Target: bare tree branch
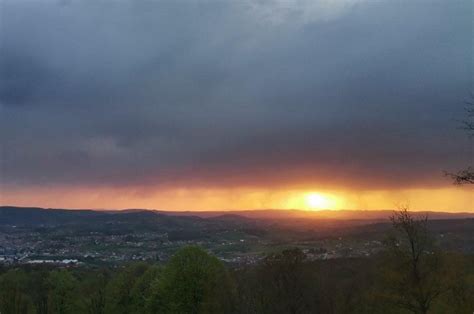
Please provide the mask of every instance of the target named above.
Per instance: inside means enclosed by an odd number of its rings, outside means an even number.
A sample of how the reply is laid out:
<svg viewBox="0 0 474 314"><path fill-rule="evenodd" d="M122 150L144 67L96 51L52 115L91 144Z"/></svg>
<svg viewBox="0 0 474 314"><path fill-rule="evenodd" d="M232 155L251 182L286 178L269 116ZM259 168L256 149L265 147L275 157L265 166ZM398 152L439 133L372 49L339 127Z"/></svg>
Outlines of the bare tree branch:
<svg viewBox="0 0 474 314"><path fill-rule="evenodd" d="M463 127L468 133L470 136L474 136L474 94L471 94L471 100L465 102L466 105L465 110L467 118L466 119L462 121Z"/></svg>
<svg viewBox="0 0 474 314"><path fill-rule="evenodd" d="M466 168L468 169L462 170L454 174L450 173L445 173L445 175L451 177L456 185L470 184L474 184L474 168L470 167Z"/></svg>
<svg viewBox="0 0 474 314"><path fill-rule="evenodd" d="M474 184L474 167L468 167L467 169L461 170L456 173L452 173L446 172L445 175L451 178L456 185ZM465 113L466 111L466 119L461 122L463 126L462 128L467 131L467 132L470 137L474 137L474 93L471 93L471 99L465 102L466 104Z"/></svg>

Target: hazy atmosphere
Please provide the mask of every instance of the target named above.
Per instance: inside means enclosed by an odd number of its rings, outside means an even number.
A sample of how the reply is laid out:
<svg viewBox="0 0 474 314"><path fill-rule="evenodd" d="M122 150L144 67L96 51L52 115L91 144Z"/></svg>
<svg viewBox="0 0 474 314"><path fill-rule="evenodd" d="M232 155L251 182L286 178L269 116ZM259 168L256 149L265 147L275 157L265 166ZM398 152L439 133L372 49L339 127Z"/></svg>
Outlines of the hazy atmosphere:
<svg viewBox="0 0 474 314"><path fill-rule="evenodd" d="M389 209L404 201L416 210L474 211L473 186L455 186L442 172L466 168L474 159L473 143L458 125L473 86L473 1L461 1L297 1L290 5L285 1L29 1L0 1L0 136L1 147L0 204L79 208L150 208L176 210L210 210L270 208L333 209Z"/></svg>

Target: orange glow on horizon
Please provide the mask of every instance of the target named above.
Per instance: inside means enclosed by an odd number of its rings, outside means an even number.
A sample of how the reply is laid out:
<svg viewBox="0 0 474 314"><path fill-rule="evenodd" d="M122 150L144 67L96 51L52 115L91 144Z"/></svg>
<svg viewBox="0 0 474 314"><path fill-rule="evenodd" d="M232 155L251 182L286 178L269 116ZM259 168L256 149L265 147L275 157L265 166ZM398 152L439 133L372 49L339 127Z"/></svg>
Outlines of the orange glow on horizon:
<svg viewBox="0 0 474 314"><path fill-rule="evenodd" d="M341 209L358 209L371 210L396 208L396 204L409 203L412 210L425 210L455 212L474 212L474 198L473 187L450 187L445 188L429 189L371 190L367 191L347 190L301 189L282 188L278 189L250 188L155 188L151 187L143 188L122 188L40 187L33 189L13 189L0 191L0 205L32 206L56 208L89 209L116 209L135 208L169 210L239 210L262 209L300 209L304 210Z"/></svg>

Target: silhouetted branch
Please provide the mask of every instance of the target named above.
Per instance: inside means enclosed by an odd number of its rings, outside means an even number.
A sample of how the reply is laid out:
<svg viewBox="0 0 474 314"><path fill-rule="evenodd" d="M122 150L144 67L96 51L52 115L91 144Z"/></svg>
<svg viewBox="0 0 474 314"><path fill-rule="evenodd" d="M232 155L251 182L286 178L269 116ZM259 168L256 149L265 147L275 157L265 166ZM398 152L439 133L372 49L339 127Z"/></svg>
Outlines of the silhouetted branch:
<svg viewBox="0 0 474 314"><path fill-rule="evenodd" d="M467 130L469 134L469 135L474 136L474 94L471 94L471 100L465 102L466 106L465 110L467 117L466 119L462 121L463 127L463 129Z"/></svg>
<svg viewBox="0 0 474 314"><path fill-rule="evenodd" d="M454 174L452 173L445 173L445 175L452 178L455 184L459 185L466 184L474 184L474 168L470 167L466 168L468 169L462 170Z"/></svg>
<svg viewBox="0 0 474 314"><path fill-rule="evenodd" d="M474 137L474 93L471 93L471 99L466 101L466 105L465 110L467 116L465 120L461 121L463 129L467 131L467 132L470 137ZM449 177L453 180L456 185L470 184L474 184L474 167L468 167L467 169L461 170L456 173L445 172L445 175Z"/></svg>

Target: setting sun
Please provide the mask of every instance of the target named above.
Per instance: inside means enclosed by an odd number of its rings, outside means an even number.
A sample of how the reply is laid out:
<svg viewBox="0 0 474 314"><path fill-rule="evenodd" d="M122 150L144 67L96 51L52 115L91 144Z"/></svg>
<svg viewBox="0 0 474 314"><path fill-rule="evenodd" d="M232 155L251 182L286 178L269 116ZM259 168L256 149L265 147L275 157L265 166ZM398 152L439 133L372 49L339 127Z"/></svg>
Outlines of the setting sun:
<svg viewBox="0 0 474 314"><path fill-rule="evenodd" d="M335 202L330 197L317 193L311 193L307 195L306 194L305 200L306 204L309 209L334 209Z"/></svg>

